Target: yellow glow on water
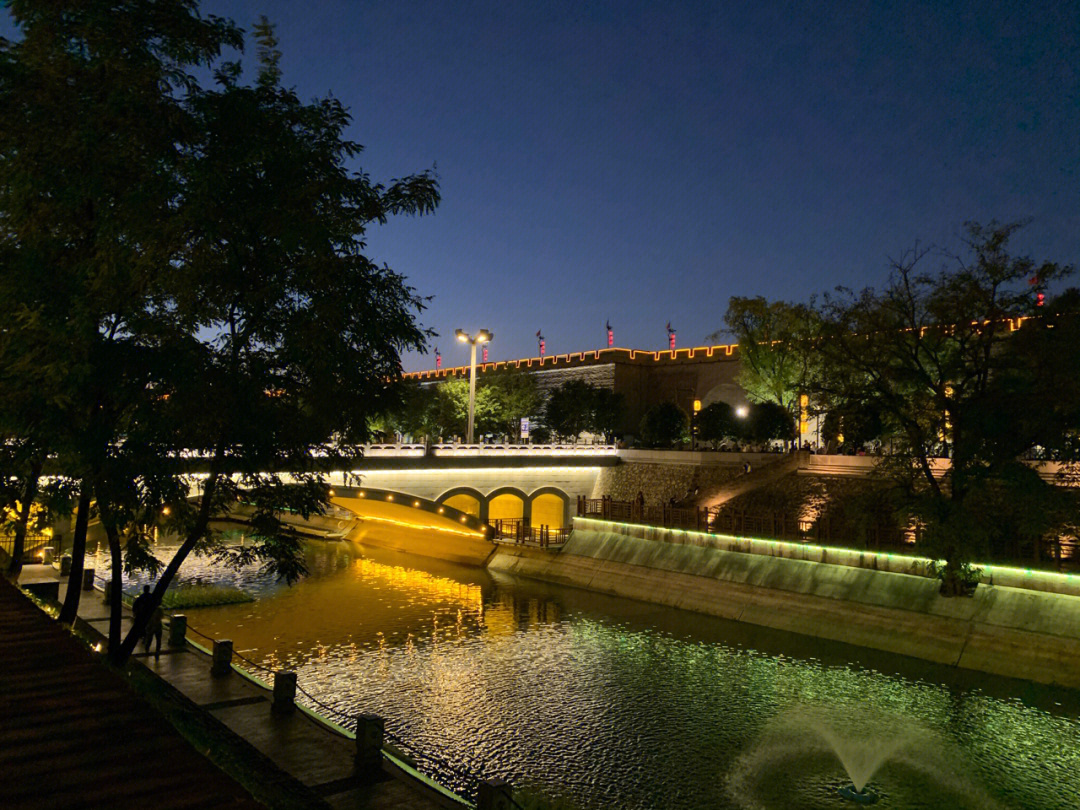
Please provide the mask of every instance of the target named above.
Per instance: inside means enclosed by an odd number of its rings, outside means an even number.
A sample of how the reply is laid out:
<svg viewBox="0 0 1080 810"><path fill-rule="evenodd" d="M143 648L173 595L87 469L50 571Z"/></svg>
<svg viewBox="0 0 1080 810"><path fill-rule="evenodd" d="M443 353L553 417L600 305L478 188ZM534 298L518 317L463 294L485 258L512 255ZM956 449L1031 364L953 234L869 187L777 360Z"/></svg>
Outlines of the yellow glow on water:
<svg viewBox="0 0 1080 810"><path fill-rule="evenodd" d="M390 565L367 558L361 558L354 561L352 568L354 579L364 581L367 587L387 586L397 590L407 591L415 598L426 600L448 601L470 610L479 612L482 608L482 592L479 585L439 576L417 569Z"/></svg>

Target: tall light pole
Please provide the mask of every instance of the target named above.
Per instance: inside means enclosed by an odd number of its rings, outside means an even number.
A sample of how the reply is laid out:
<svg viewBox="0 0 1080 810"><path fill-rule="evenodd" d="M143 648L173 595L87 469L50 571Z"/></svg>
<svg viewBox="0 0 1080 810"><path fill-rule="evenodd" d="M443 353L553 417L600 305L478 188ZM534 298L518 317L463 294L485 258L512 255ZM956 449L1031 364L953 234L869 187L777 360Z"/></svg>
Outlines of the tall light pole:
<svg viewBox="0 0 1080 810"><path fill-rule="evenodd" d="M471 445L474 440L475 386L476 388L476 348L478 343L490 342L494 338L494 334L484 329L479 330L475 337L468 334L461 329L457 329L455 333L458 340L470 344L470 375L468 421L466 443Z"/></svg>

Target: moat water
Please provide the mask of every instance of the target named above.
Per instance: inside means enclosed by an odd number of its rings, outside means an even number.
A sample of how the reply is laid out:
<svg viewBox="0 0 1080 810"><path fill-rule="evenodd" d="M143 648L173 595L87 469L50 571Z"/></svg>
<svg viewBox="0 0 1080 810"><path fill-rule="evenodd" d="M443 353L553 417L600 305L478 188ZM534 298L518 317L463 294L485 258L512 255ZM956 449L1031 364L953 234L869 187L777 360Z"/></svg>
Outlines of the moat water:
<svg viewBox="0 0 1080 810"><path fill-rule="evenodd" d="M190 626L212 637L233 639L235 650L267 667L295 669L302 688L345 714L376 712L385 717L388 730L449 763L568 801L566 807L641 810L853 807L836 790L850 781L842 761L868 776L881 808L1080 808L1080 694L969 672L627 600L491 574L484 570L344 543L312 542L307 548L310 576L290 588L252 570L232 573L195 558L184 567L183 576L236 583L258 598L247 604L186 610Z"/></svg>

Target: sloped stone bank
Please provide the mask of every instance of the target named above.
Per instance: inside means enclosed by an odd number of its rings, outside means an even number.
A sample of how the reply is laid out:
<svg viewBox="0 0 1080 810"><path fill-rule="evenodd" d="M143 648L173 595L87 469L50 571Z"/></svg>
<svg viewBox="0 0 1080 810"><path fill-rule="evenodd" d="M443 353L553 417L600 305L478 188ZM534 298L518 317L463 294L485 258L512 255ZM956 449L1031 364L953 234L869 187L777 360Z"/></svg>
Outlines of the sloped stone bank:
<svg viewBox="0 0 1080 810"><path fill-rule="evenodd" d="M896 653L984 672L1080 688L1080 596L997 584L981 584L972 599L947 599L937 594L937 581L902 570L915 571L911 558L879 556L860 564L829 562L837 550L806 547L807 560L777 554L782 550L798 551L791 545L591 521L578 521L564 549L559 554L516 547L500 547L489 562L490 568L524 576ZM772 545L774 553L754 553L753 542Z"/></svg>
<svg viewBox="0 0 1080 810"><path fill-rule="evenodd" d="M594 498L609 496L616 500L633 501L641 491L648 505L666 504L672 498L681 501L696 490L705 491L716 489L732 480L743 472L742 465L732 464L704 466L693 464L649 463L631 462L601 469L592 492Z"/></svg>

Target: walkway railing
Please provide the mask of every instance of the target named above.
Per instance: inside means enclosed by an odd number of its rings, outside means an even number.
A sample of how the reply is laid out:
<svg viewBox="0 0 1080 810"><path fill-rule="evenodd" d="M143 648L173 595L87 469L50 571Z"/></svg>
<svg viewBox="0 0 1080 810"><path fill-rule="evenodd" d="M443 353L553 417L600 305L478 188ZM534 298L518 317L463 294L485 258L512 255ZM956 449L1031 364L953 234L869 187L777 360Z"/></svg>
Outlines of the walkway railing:
<svg viewBox="0 0 1080 810"><path fill-rule="evenodd" d="M283 694L288 694L289 701L294 702L296 692L303 696L305 703L299 703L309 714L329 728L351 739L357 739L360 724L372 716L345 712L319 699L301 685L293 671L268 667L237 652L232 648L232 642L215 639L190 626L183 614L176 613L168 618L168 643L170 647L181 647L188 643L212 657L211 673L221 674L221 669L235 670L260 686L273 692L276 710ZM466 768L419 748L414 744L385 729L379 717L379 739L389 744L389 750L379 750L394 762L422 774L452 796L466 804L484 810L508 806L497 802L501 799L517 810L525 810L513 797L510 787L500 780L483 779ZM107 596L111 580L97 574L94 583L100 582ZM124 603L129 605L138 592L124 589L122 596ZM186 636L191 633L208 642L208 646L200 645ZM238 664L232 659L238 659L243 665Z"/></svg>
<svg viewBox="0 0 1080 810"><path fill-rule="evenodd" d="M827 517L815 520L794 518L781 512L750 512L722 507L682 507L671 505L646 506L639 502L616 500L609 497L590 499L578 497L577 516L720 534L778 539L827 544L837 542L850 545L853 541L851 526L836 522ZM861 526L858 531L865 548L886 551L909 551L919 538L919 532L888 525Z"/></svg>
<svg viewBox="0 0 1080 810"><path fill-rule="evenodd" d="M701 531L709 531L709 510L697 507L682 507L672 504L654 505L650 506L634 501L615 500L608 496L598 499L590 499L580 496L577 503L577 515L581 517L590 517L629 523L639 523L663 527L690 529Z"/></svg>
<svg viewBox="0 0 1080 810"><path fill-rule="evenodd" d="M38 557L43 549L52 544L53 540L51 536L35 532L28 532L24 539L24 561L28 558L38 562L34 557ZM2 533L0 537L0 548L10 556L13 552L15 539L12 534Z"/></svg>
<svg viewBox="0 0 1080 810"><path fill-rule="evenodd" d="M488 522L493 527L494 539L505 541L512 541L516 544L525 545L531 545L544 548L564 545L569 536L569 528L552 528L546 524L534 526L524 519L516 518L510 519L493 519Z"/></svg>

